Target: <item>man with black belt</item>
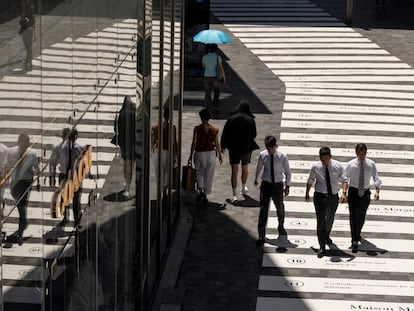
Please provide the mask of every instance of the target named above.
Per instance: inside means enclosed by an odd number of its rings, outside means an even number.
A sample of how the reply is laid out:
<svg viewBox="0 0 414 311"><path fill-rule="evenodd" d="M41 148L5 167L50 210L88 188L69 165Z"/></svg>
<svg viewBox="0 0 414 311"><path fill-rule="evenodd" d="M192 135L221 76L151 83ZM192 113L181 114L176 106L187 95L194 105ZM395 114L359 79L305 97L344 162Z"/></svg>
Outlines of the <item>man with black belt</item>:
<svg viewBox="0 0 414 311"><path fill-rule="evenodd" d="M348 182L345 189L349 187L348 201L351 233L351 243L352 252L356 253L358 249L358 244L361 240L361 232L364 224L367 211L370 201L370 180L372 176L376 190L374 196L374 200L379 200L380 187L382 182L379 177L375 162L367 158L366 159L367 147L363 142L356 145L355 150L357 157L348 162L345 172Z"/></svg>
<svg viewBox="0 0 414 311"><path fill-rule="evenodd" d="M265 139L266 150L261 151L258 159L254 184L255 186L259 185L258 180L262 180L260 187L260 210L258 228L259 239L257 240L256 245L259 246L263 245L265 240L265 231L268 215L270 199L272 199L276 207L278 222L278 229L279 235L287 235L286 231L284 227L285 210L283 200L283 195L288 196L291 180L291 173L288 158L285 154L277 150L278 146L275 136L267 136ZM283 182L285 177L285 189Z"/></svg>
<svg viewBox="0 0 414 311"><path fill-rule="evenodd" d="M342 190L341 203L345 202L346 198L346 179L343 167L338 161L332 159L331 150L327 147L322 147L319 151L319 156L320 160L312 165L306 187L305 200L309 202L310 198L309 192L314 182L315 184L315 190L313 199L317 218L317 234L320 247L317 254L318 258L322 258L325 254L326 250L326 244L331 245L333 243L330 237L335 215L339 202L338 191L340 190L340 186L342 183Z"/></svg>

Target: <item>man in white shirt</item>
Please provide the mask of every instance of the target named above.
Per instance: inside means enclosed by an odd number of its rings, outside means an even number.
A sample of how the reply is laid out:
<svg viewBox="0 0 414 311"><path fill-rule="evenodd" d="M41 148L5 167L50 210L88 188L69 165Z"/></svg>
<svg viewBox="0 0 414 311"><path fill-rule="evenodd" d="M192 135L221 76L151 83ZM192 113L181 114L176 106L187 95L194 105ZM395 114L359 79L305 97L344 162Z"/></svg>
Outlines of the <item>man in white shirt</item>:
<svg viewBox="0 0 414 311"><path fill-rule="evenodd" d="M278 146L275 136L267 136L265 139L266 150L261 151L258 160L256 168L255 180L254 183L256 187L259 183L260 178L261 179L260 192L260 210L258 226L259 239L257 240L256 245L259 246L263 245L265 240L265 229L268 217L270 199L272 199L276 207L278 222L278 229L279 235L287 235L286 231L284 227L285 210L283 200L283 195L288 196L291 180L291 172L287 156L283 153L277 150ZM283 182L285 178L285 189Z"/></svg>
<svg viewBox="0 0 414 311"><path fill-rule="evenodd" d="M30 148L30 137L26 134L20 134L18 138L18 145L14 147L9 148L7 153L6 170L10 172L10 185L11 193L16 203L19 214L19 225L17 235L17 240L20 246L23 242L23 233L27 226L27 206L35 174L37 177L37 188L40 189L39 178L39 172L38 159L36 153Z"/></svg>
<svg viewBox="0 0 414 311"><path fill-rule="evenodd" d="M52 153L49 162L49 182L51 187L56 186L56 169L58 165L60 172L58 177L59 181L59 184L64 180L68 178L68 172L73 169L74 162L81 153L83 149L82 145L76 142L78 133L76 129L71 130L65 127L62 131L62 142L58 143L53 146ZM75 227L80 227L81 207L80 196L82 192L82 187L80 186L78 190L74 194L72 204L74 216ZM59 224L59 226L63 227L67 224L69 216L69 209L66 207L63 220Z"/></svg>
<svg viewBox="0 0 414 311"><path fill-rule="evenodd" d="M367 211L370 201L370 180L373 179L376 190L374 196L374 200L379 200L380 187L382 182L379 177L375 162L367 158L366 159L367 147L363 142L356 145L355 149L357 157L354 159L348 162L345 172L346 177L348 180L345 191L349 187L348 200L352 243L351 247L353 253L356 253L358 249L358 244L361 240L361 232L364 224Z"/></svg>
<svg viewBox="0 0 414 311"><path fill-rule="evenodd" d="M68 153L66 140L69 138L70 128L64 128L62 131L62 141L57 143L53 145L51 155L49 161L49 185L53 187L56 185L56 171L59 166L58 182L59 184L66 177L67 171Z"/></svg>
<svg viewBox="0 0 414 311"><path fill-rule="evenodd" d="M331 245L333 243L330 237L335 215L339 202L338 193L342 184L342 193L341 202L344 202L346 198L346 192L345 188L346 178L344 175L344 170L341 164L332 158L331 151L329 147L322 147L319 151L320 160L312 165L306 187L305 200L309 202L310 198L309 192L313 184L315 183L315 190L313 199L317 218L317 234L320 247L317 254L318 258L322 258L325 254L326 250L326 244Z"/></svg>

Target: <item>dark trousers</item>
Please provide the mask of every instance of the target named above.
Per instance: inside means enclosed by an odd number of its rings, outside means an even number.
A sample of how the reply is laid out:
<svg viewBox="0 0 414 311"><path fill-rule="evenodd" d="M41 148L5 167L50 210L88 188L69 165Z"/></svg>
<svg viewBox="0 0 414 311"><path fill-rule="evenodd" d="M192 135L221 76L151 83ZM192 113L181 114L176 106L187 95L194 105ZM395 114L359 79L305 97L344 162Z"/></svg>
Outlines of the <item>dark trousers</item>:
<svg viewBox="0 0 414 311"><path fill-rule="evenodd" d="M79 225L81 213L80 215L81 207L81 198L80 198L82 191L82 186L80 185L78 189L78 191L74 192L74 196L72 201L72 205L74 217L75 226ZM65 224L68 222L69 216L69 209L65 208L63 223ZM60 184L62 180L66 179L66 174L60 174L59 177L59 184Z"/></svg>
<svg viewBox="0 0 414 311"><path fill-rule="evenodd" d="M332 229L334 218L339 202L338 194L333 195L329 195L315 192L313 197L316 214L317 220L317 231L318 241L321 248L324 249L326 244L326 240L328 239Z"/></svg>
<svg viewBox="0 0 414 311"><path fill-rule="evenodd" d="M26 58L25 62L26 66L31 66L32 62L33 54L33 37L34 31L33 27L29 27L22 33L23 41L25 47L26 53Z"/></svg>
<svg viewBox="0 0 414 311"><path fill-rule="evenodd" d="M210 110L214 107L212 107L211 98L211 93L214 89L214 99L213 104L215 109L219 107L219 99L221 86L221 82L215 77L206 77L204 78L205 92L205 107Z"/></svg>
<svg viewBox="0 0 414 311"><path fill-rule="evenodd" d="M371 193L368 189L361 198L358 194L358 189L354 188L349 188L348 201L349 208L350 222L351 236L352 242L356 242L361 240L361 234L362 228L364 224L367 211L368 207L370 203L370 195Z"/></svg>
<svg viewBox="0 0 414 311"><path fill-rule="evenodd" d="M19 215L19 225L18 230L19 236L23 236L23 231L28 227L27 220L27 207L31 189L31 185L33 182L33 180L19 180L16 184L11 190L11 194L16 202Z"/></svg>
<svg viewBox="0 0 414 311"><path fill-rule="evenodd" d="M260 189L260 212L259 216L258 229L259 237L264 238L265 236L265 230L268 218L268 213L269 209L270 199L272 199L276 207L277 214L279 226L280 229L284 226L285 210L283 200L283 182L273 184L265 181L262 181Z"/></svg>

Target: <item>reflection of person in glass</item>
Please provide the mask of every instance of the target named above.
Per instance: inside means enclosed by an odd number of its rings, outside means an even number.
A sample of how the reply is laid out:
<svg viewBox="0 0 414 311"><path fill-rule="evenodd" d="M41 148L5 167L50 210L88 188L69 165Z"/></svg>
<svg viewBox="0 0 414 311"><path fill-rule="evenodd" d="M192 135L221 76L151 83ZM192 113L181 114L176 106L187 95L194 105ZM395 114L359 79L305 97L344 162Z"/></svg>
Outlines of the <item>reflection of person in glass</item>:
<svg viewBox="0 0 414 311"><path fill-rule="evenodd" d="M23 65L23 70L28 71L32 70L33 46L33 41L35 25L34 5L32 0L22 0L21 4L22 6L22 10L19 23L20 24L19 35L21 33L26 52L26 58Z"/></svg>
<svg viewBox="0 0 414 311"><path fill-rule="evenodd" d="M4 191L6 180L5 181L6 169L7 149L7 148L4 144L0 143L0 208L2 212L2 207L3 201ZM1 213L0 215L1 217Z"/></svg>
<svg viewBox="0 0 414 311"><path fill-rule="evenodd" d="M117 134L117 143L120 147L121 152L121 156L123 160L123 171L125 182L125 190L123 194L126 198L130 198L130 188L135 157L135 118L136 108L135 104L129 96L125 96L123 106L119 112L119 116L115 121L115 131Z"/></svg>
<svg viewBox="0 0 414 311"><path fill-rule="evenodd" d="M17 233L17 238L20 246L23 242L23 233L27 226L27 207L33 181L35 175L37 175L37 187L40 191L39 176L39 172L38 159L36 153L30 148L30 137L26 134L20 134L18 138L18 145L14 147L9 148L7 154L6 168L10 173L10 185L11 193L16 203L19 214L19 225Z"/></svg>
<svg viewBox="0 0 414 311"><path fill-rule="evenodd" d="M169 138L169 109L165 107L163 114L164 120L162 124L163 138L163 142L161 152L163 179L162 189L164 190L168 187L169 171L168 157L169 151L168 152ZM154 155L154 160L155 172L158 179L159 166L158 168L159 163L158 159L159 151L158 152L159 144L159 136L158 138L159 125L157 124L152 126L151 131L151 149ZM178 147L177 142L176 126L173 124L173 140L172 144L174 156L176 156Z"/></svg>
<svg viewBox="0 0 414 311"><path fill-rule="evenodd" d="M208 109L202 109L199 114L202 123L194 128L191 150L188 162L191 163L193 154L194 156L194 162L196 170L196 176L197 186L199 193L197 200L207 204L207 194L211 193L216 163L216 157L218 153L220 164L222 163L222 155L218 137L219 130L216 126L209 124L209 122L211 115Z"/></svg>
<svg viewBox="0 0 414 311"><path fill-rule="evenodd" d="M62 130L62 136L63 142L58 143L53 146L52 153L50 158L49 175L49 182L51 187L56 187L56 169L59 165L59 183L69 177L69 173L73 168L74 163L76 159L81 153L83 149L82 145L76 142L78 133L76 129L70 130L68 127ZM80 217L81 205L80 196L82 192L82 188L80 185L79 188L74 194L72 205L74 215L75 227L78 227L80 222ZM67 224L69 216L69 209L66 207L63 219L59 225L63 227Z"/></svg>

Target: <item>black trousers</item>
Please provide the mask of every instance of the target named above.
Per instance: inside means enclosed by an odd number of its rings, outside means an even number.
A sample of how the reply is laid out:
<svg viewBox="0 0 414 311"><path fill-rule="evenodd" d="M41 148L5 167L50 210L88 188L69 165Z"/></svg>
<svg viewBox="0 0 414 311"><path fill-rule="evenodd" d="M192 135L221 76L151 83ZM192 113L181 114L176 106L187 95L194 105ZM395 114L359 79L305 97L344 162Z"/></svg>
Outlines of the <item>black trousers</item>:
<svg viewBox="0 0 414 311"><path fill-rule="evenodd" d="M219 99L221 87L221 82L215 77L205 77L204 79L205 93L205 107L210 110L214 107L214 108L218 108L219 106ZM214 91L213 103L213 107L212 108L211 97L211 92Z"/></svg>
<svg viewBox="0 0 414 311"><path fill-rule="evenodd" d="M339 199L338 194L331 195L315 192L313 197L316 214L317 220L317 234L318 240L320 247L324 249L326 244L326 241L330 234L332 229L335 214L339 203Z"/></svg>
<svg viewBox="0 0 414 311"><path fill-rule="evenodd" d="M33 37L34 31L33 27L29 27L22 33L22 37L23 41L26 51L26 59L25 61L27 66L31 66L32 62L33 54Z"/></svg>
<svg viewBox="0 0 414 311"><path fill-rule="evenodd" d="M370 195L371 193L368 189L361 198L358 194L358 188L349 188L348 200L350 221L351 237L352 242L358 242L361 238L361 233L365 220L366 215L370 202Z"/></svg>
<svg viewBox="0 0 414 311"><path fill-rule="evenodd" d="M78 191L74 192L74 196L72 201L72 205L74 217L75 226L79 225L81 213L80 215L81 207L81 198L80 198L82 191L82 185L80 185L78 189ZM65 208L63 223L67 224L69 217L69 209ZM60 184L62 180L66 179L66 174L60 174L59 177L59 184Z"/></svg>
<svg viewBox="0 0 414 311"><path fill-rule="evenodd" d="M23 231L28 227L27 218L27 210L28 200L30 195L31 189L31 185L33 182L33 180L19 180L16 184L11 190L12 195L17 204L17 208L19 213L19 225L18 230L19 236L23 236Z"/></svg>
<svg viewBox="0 0 414 311"><path fill-rule="evenodd" d="M283 200L283 183L271 183L264 181L262 181L260 189L260 212L259 216L258 229L259 237L264 238L265 236L265 231L268 218L270 199L272 199L276 207L277 215L278 219L279 227L280 228L284 226L285 211Z"/></svg>

